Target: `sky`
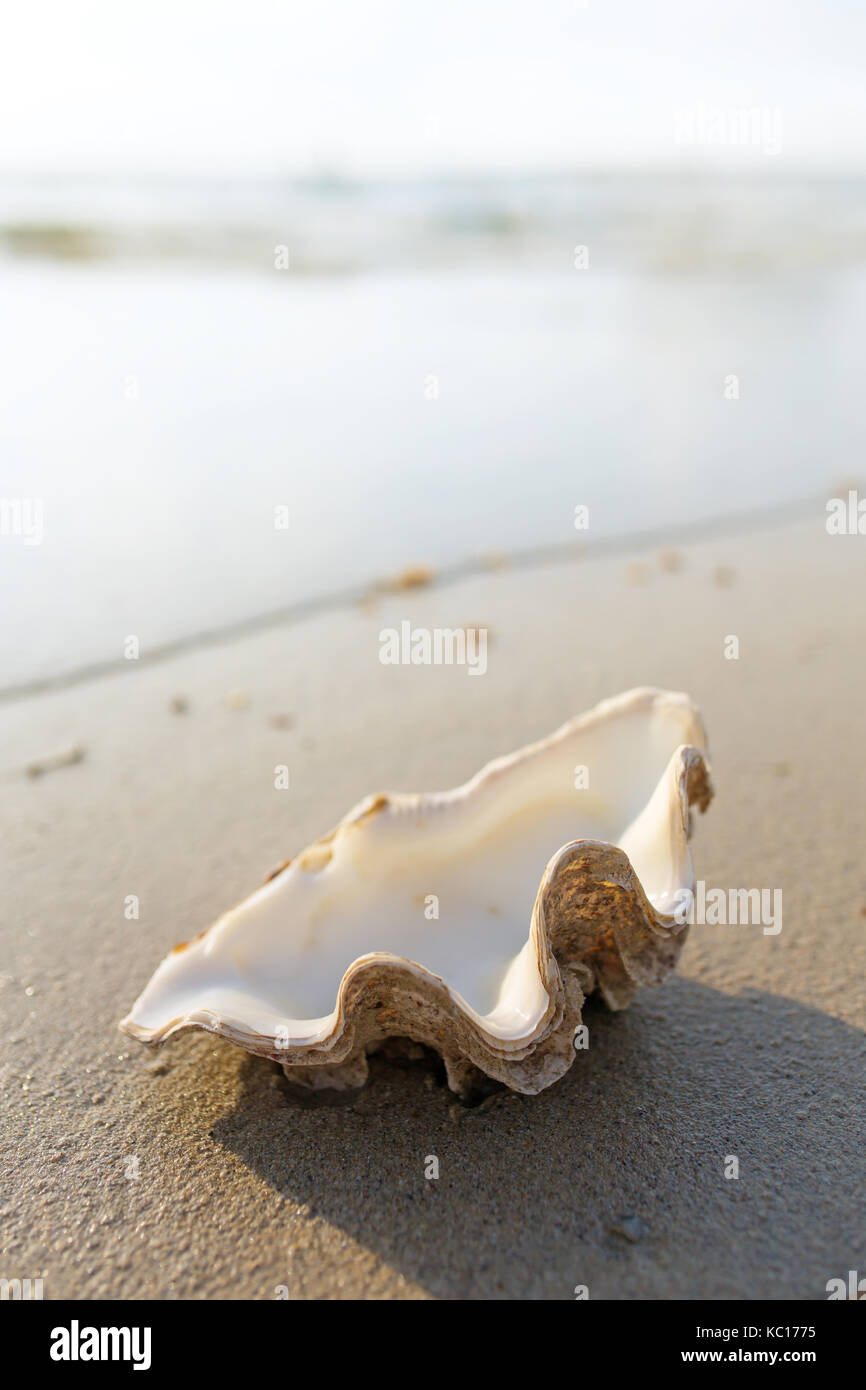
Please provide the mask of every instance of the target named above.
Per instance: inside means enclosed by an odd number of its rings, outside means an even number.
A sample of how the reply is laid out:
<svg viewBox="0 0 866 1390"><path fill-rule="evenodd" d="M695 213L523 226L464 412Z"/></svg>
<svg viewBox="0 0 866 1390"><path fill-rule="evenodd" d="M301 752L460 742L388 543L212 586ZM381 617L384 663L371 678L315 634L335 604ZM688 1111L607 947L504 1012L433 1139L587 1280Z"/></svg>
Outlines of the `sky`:
<svg viewBox="0 0 866 1390"><path fill-rule="evenodd" d="M775 163L791 168L866 169L866 5L857 0L507 0L164 0L32 0L5 9L0 57L0 172L305 174L326 171L363 176L670 164ZM762 111L782 137L771 141L736 139L738 111Z"/></svg>

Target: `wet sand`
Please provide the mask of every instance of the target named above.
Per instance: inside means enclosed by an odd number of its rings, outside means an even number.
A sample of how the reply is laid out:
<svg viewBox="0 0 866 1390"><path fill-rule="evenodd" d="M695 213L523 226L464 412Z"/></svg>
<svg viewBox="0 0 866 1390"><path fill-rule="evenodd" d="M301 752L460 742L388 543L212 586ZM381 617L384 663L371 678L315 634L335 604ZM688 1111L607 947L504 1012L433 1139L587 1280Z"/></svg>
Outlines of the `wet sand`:
<svg viewBox="0 0 866 1390"><path fill-rule="evenodd" d="M866 539L827 536L819 510L813 520L747 533L616 555L484 571L448 584L417 588L151 663L118 662L118 674L0 705L2 1106L1 1277L44 1278L45 1298L424 1298L567 1298L585 1284L591 1298L824 1298L827 1280L866 1267L862 1196L866 1182L866 817L863 695L866 642ZM767 936L759 925L693 927L677 974L620 1014L590 1010L591 1045L561 1082L536 1098L499 1093L474 1109L457 1103L433 1058L409 1064L376 1056L368 1088L339 1106L301 1106L276 1067L202 1035L184 1034L155 1054L125 1039L115 1027L168 947L200 930L369 791L445 788L602 698L642 683L686 690L701 704L709 731L717 796L692 841L696 872L710 886L782 889L783 931ZM488 672L380 665L378 632L405 619L419 626L487 625ZM289 766L290 790L274 789L275 765ZM440 1179L425 1179L427 1156L438 1156ZM725 639L739 638L739 659L725 659ZM724 1177L729 1155L739 1158L739 1178Z"/></svg>

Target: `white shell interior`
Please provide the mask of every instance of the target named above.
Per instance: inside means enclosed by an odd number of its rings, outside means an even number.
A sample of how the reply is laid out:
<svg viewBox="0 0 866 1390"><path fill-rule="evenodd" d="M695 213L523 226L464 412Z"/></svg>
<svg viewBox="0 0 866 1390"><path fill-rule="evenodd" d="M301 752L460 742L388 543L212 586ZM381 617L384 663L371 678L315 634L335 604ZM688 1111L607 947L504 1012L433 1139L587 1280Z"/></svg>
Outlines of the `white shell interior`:
<svg viewBox="0 0 866 1390"><path fill-rule="evenodd" d="M676 782L677 750L683 745L706 746L700 718L687 697L637 690L571 722L545 741L493 763L456 791L417 797L393 796L381 810L341 824L328 847L331 853L323 867L304 867L304 856L218 921L203 938L165 960L136 1004L128 1021L160 1037L184 1022L217 1019L241 1032L282 1037L290 1046L324 1040L334 1028L339 985L351 963L370 954L399 957L440 977L467 1013L504 1044L525 1038L540 1021L548 1004L529 934L534 901L547 863L562 846L579 838L611 842L626 851L649 899L660 912L671 912L675 891L692 886L692 872ZM578 767L587 769L589 787L575 787Z"/></svg>

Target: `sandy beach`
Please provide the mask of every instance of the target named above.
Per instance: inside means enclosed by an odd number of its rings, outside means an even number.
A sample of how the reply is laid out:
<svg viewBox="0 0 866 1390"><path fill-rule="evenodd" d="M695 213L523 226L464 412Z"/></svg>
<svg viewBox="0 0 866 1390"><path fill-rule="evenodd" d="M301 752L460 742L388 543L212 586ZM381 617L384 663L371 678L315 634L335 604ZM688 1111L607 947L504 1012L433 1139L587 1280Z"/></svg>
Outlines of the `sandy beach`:
<svg viewBox="0 0 866 1390"><path fill-rule="evenodd" d="M2 839L2 1277L44 1279L45 1298L568 1299L584 1284L592 1299L824 1299L827 1280L866 1267L862 1196L866 1182L866 902L863 707L866 594L863 537L828 536L820 504L811 516L712 538L685 529L661 554L657 545L491 568L203 646L158 662L118 660L116 673L2 703ZM116 1026L168 948L198 932L370 791L444 789L607 696L645 683L687 691L701 706L709 732L716 798L692 840L697 875L709 885L781 889L783 930L771 936L755 925L693 927L678 972L619 1014L590 1009L592 1045L561 1081L535 1098L500 1092L473 1109L449 1093L436 1062L373 1058L369 1086L338 1105L301 1105L276 1066L200 1034L184 1034L154 1053L123 1037ZM379 631L407 619L427 627L483 624L489 631L488 672L379 664ZM274 789L275 765L290 768L290 789ZM439 1157L439 1180L424 1178L426 1156ZM739 1158L739 1178L724 1177L728 1156ZM738 659L725 656L729 636L739 639ZM77 749L68 767L49 761Z"/></svg>

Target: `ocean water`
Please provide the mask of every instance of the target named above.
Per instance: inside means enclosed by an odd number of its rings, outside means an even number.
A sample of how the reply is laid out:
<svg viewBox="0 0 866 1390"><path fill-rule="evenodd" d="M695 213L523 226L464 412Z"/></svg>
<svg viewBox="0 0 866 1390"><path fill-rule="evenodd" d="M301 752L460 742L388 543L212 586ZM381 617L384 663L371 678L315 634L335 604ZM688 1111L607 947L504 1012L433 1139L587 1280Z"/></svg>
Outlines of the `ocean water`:
<svg viewBox="0 0 866 1390"><path fill-rule="evenodd" d="M148 648L372 581L412 564L442 565L574 540L574 506L589 506L588 541L821 497L862 469L866 428L861 402L866 311L866 219L863 188L856 182L654 180L617 177L390 186L20 185L0 190L0 498L39 504L40 543L30 544L7 510L0 545L3 688L116 658L128 633ZM275 248L286 246L289 269L275 268ZM575 246L586 246L587 267L575 269Z"/></svg>

